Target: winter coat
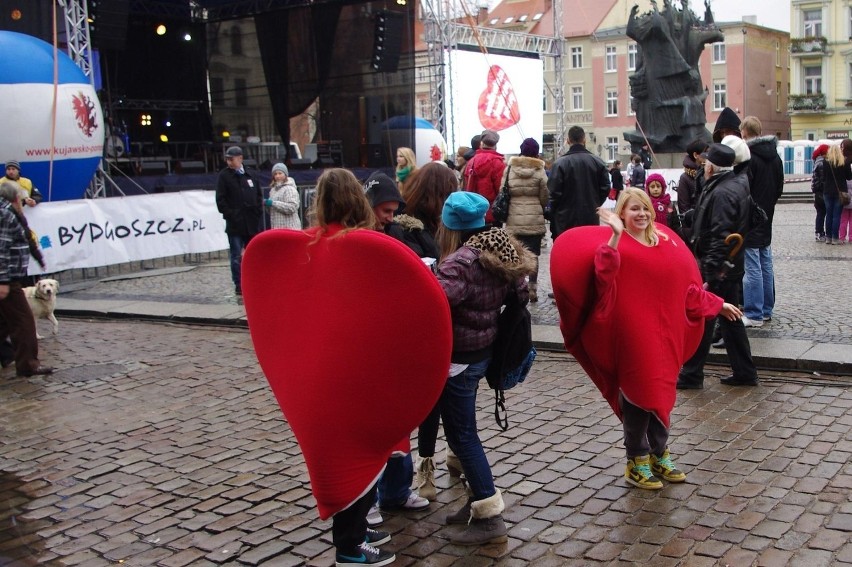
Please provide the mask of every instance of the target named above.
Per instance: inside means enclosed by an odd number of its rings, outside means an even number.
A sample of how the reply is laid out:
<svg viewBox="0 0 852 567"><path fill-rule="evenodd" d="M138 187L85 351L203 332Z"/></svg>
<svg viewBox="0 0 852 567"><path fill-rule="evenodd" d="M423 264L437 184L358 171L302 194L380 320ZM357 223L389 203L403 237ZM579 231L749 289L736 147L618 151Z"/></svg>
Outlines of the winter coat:
<svg viewBox="0 0 852 567"><path fill-rule="evenodd" d="M298 230L302 230L302 224L299 215L299 194L294 180L288 177L283 184L272 187L269 194L269 199L271 200L270 217L271 228L276 229L282 228Z"/></svg>
<svg viewBox="0 0 852 567"><path fill-rule="evenodd" d="M440 255L438 247L432 234L425 230L423 222L416 218L407 214L404 214L394 217L394 221L385 227L385 233L394 238L404 243L416 253L420 258L433 258L437 260Z"/></svg>
<svg viewBox="0 0 852 567"><path fill-rule="evenodd" d="M703 169L691 156L688 155L683 158L683 165L684 171L680 176L677 188L677 202L679 211L682 214L694 208L698 198L698 188L696 184L696 178Z"/></svg>
<svg viewBox="0 0 852 567"><path fill-rule="evenodd" d="M241 174L230 168L224 168L219 174L216 190L216 202L218 210L223 216L226 222L226 234L250 238L260 232L261 221L263 213L263 196L261 188L257 181L247 171Z"/></svg>
<svg viewBox="0 0 852 567"><path fill-rule="evenodd" d="M631 174L630 181L631 186L640 188L644 187L646 178L646 172L644 167L640 164L635 164L633 170Z"/></svg>
<svg viewBox="0 0 852 567"><path fill-rule="evenodd" d="M497 319L508 292L515 286L518 290L518 296L522 304L526 305L529 297L525 276L535 271L536 257L503 229L491 228L471 235L460 248L445 258L438 267L437 277L445 292L450 306L453 328L453 348L452 361L458 363L472 363L481 361L491 356L491 347L497 333Z"/></svg>
<svg viewBox="0 0 852 567"><path fill-rule="evenodd" d="M664 186L664 192L658 197L654 197L649 194L649 198L652 202L652 206L655 212L655 223L659 225L668 226L668 216L669 212L672 207L671 195L669 195Z"/></svg>
<svg viewBox="0 0 852 567"><path fill-rule="evenodd" d="M575 144L555 162L548 182L552 211L551 230L555 238L567 229L579 226L600 224L595 210L605 202L610 189L610 178L605 163L597 156L591 153L582 144Z"/></svg>
<svg viewBox="0 0 852 567"><path fill-rule="evenodd" d="M811 186L812 193L820 195L821 198L823 194L823 188L824 178L823 174L825 167L825 159L823 155L816 157L814 161Z"/></svg>
<svg viewBox="0 0 852 567"><path fill-rule="evenodd" d="M616 190L616 197L624 187L624 179L620 168L614 167L610 169L611 184L612 188Z"/></svg>
<svg viewBox="0 0 852 567"><path fill-rule="evenodd" d="M719 275L723 265L727 259L730 248L724 241L731 233L747 235L750 215L749 190L747 175L727 171L717 174L708 180L696 206L691 243L699 262L700 268L705 281L710 283L710 291L714 291L714 287L719 281ZM743 274L745 248L741 247L733 261L734 266L728 274L734 276Z"/></svg>
<svg viewBox="0 0 852 567"><path fill-rule="evenodd" d="M839 167L834 166L831 162L826 159L823 165L822 172L822 184L824 196L832 196L837 200L839 197L839 191L846 191L846 181L852 178L852 170L847 162Z"/></svg>
<svg viewBox="0 0 852 567"><path fill-rule="evenodd" d="M501 186L505 183L508 175L508 185L510 196L510 202L508 218L506 224L506 231L515 236L545 235L545 220L543 214L543 208L547 203L549 196L547 186L547 176L544 169L544 161L536 158L523 156L516 156L509 159L508 166L503 175Z"/></svg>
<svg viewBox="0 0 852 567"><path fill-rule="evenodd" d="M465 190L477 193L486 198L489 203L493 203L501 187L501 183L505 165L504 156L492 149L480 148L466 165L465 170ZM494 221L491 211L486 212L486 223L493 223Z"/></svg>
<svg viewBox="0 0 852 567"><path fill-rule="evenodd" d="M11 203L5 199L0 198L0 284L6 285L19 280L27 276L30 253L23 227L19 221Z"/></svg>
<svg viewBox="0 0 852 567"><path fill-rule="evenodd" d="M749 162L749 170L750 190L753 200L767 213L768 221L752 229L745 237L744 246L750 248L758 248L770 246L772 235L772 222L776 204L782 193L784 185L783 163L776 150L777 140L774 136L761 136L747 141L751 154Z"/></svg>

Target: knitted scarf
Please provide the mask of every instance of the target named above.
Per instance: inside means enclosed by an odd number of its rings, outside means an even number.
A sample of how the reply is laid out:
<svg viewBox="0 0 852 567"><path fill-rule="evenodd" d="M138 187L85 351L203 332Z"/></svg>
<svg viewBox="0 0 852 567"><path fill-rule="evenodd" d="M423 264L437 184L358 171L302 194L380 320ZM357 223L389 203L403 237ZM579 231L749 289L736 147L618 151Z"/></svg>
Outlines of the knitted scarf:
<svg viewBox="0 0 852 567"><path fill-rule="evenodd" d="M406 178L410 175L412 168L411 166L407 166L407 167L396 170L396 176L399 183L405 182Z"/></svg>

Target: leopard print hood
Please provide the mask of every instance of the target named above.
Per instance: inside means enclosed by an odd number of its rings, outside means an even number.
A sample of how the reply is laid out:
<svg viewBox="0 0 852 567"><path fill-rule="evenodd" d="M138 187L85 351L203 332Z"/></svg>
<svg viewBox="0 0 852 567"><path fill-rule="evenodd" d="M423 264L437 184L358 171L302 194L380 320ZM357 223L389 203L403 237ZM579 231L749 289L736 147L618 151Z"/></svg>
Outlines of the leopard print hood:
<svg viewBox="0 0 852 567"><path fill-rule="evenodd" d="M536 266L536 256L528 250L515 238L501 228L492 228L473 235L463 245L480 251L479 260L484 269L497 275L508 282L514 282L519 278L535 272Z"/></svg>

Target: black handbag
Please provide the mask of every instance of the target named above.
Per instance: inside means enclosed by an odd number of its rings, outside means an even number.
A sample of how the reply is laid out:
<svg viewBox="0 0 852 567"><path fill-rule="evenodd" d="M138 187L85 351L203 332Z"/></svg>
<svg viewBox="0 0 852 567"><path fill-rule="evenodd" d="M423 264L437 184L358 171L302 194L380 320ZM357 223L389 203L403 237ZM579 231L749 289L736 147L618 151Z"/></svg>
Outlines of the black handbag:
<svg viewBox="0 0 852 567"><path fill-rule="evenodd" d="M508 218L510 202L510 195L508 185L509 177L511 166L507 166L505 181L500 192L495 199L491 207L491 212L495 223L504 224Z"/></svg>

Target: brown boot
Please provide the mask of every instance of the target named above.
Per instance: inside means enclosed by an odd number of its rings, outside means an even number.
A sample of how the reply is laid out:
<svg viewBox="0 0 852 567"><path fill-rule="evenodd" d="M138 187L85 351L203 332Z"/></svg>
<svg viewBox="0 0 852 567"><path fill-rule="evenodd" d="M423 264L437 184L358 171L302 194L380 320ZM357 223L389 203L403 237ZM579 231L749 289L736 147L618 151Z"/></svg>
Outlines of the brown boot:
<svg viewBox="0 0 852 567"><path fill-rule="evenodd" d="M420 497L431 501L435 501L437 496L436 492L434 472L435 468L434 462L432 457L418 457L414 467L415 471L412 489L416 491Z"/></svg>
<svg viewBox="0 0 852 567"><path fill-rule="evenodd" d="M488 498L470 503L471 513L470 520L464 531L450 536L450 542L459 545L482 545L494 543L503 543L508 540L507 529L501 514L505 507L499 488L494 495Z"/></svg>
<svg viewBox="0 0 852 567"><path fill-rule="evenodd" d="M446 518L445 523L449 525L458 524L468 524L471 518L471 498L468 499L462 508L455 512L447 515Z"/></svg>

